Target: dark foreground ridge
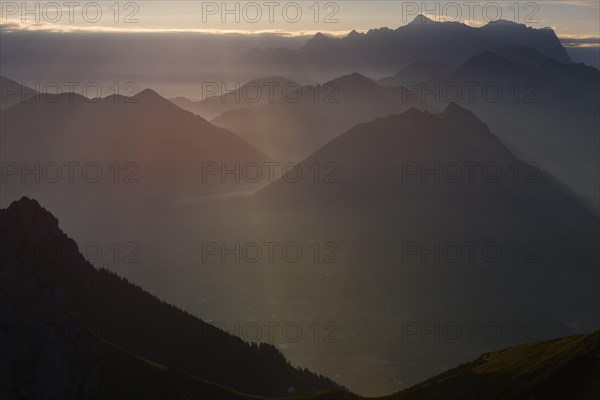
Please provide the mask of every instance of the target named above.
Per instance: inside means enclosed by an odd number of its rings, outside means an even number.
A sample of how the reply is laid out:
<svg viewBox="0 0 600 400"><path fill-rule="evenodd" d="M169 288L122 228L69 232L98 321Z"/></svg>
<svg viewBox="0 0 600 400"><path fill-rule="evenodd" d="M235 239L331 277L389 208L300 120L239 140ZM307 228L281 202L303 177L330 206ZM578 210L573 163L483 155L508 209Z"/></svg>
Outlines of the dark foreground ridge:
<svg viewBox="0 0 600 400"><path fill-rule="evenodd" d="M110 272L93 268L78 251L74 242L60 230L57 219L35 201L25 197L0 211L0 232L2 236L2 265L0 269L0 315L3 327L0 366L3 375L2 398L17 399L39 390L64 398L93 399L201 399L228 400L265 398L245 395L242 391L269 396L286 396L290 386L298 391L295 399L345 400L358 398L324 377L292 367L273 346L248 344L152 296L138 287ZM437 399L586 399L597 398L600 393L600 330L586 336L579 335L548 341L517 346L487 354L406 390L385 398L389 400ZM20 334L26 326L31 335Z"/></svg>

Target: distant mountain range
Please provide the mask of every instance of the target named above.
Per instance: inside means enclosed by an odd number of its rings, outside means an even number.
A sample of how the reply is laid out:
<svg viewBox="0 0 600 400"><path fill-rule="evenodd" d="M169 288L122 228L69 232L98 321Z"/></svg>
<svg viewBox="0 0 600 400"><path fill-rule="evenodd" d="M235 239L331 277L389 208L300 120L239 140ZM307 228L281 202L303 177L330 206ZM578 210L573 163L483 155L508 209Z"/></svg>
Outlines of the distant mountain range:
<svg viewBox="0 0 600 400"><path fill-rule="evenodd" d="M474 111L511 150L528 163L534 163L554 176L563 184L573 190L597 213L600 194L597 182L599 178L600 160L597 149L600 144L597 110L600 106L600 71L592 67L555 61L529 46L514 47L505 45L492 52L487 50L470 58L463 64L457 67L423 61L415 63L392 76L376 82L356 73L333 80L319 87L303 87L302 101L293 104L279 97L275 102L258 107L246 107L227 111L212 121L215 125L230 129L275 159L302 159L354 125L374 118L404 111L411 107L437 112L453 101L465 108ZM315 90L328 91L322 88L336 89L333 96L335 103L311 101ZM393 86L386 89L378 85Z"/></svg>
<svg viewBox="0 0 600 400"><path fill-rule="evenodd" d="M441 64L460 65L468 59L485 50L494 50L505 45L514 46L531 46L546 56L560 62L567 63L572 62L552 29L548 28L538 29L530 28L523 24L502 20L491 22L482 27L473 27L457 22L435 22L420 14L410 23L395 29L383 28L370 30L366 33L351 32L345 37L338 39L318 33L301 48L297 50L282 48L254 49L240 58L240 62L253 66L257 65L285 67L292 70L304 68L326 69L341 68L340 72L359 71L366 73L397 71L415 62L424 60Z"/></svg>
<svg viewBox="0 0 600 400"><path fill-rule="evenodd" d="M300 161L344 131L359 123L369 121L377 117L405 111L412 107L421 108L426 107L422 101L414 96L408 96L405 89L401 87L385 87L358 73L353 73L316 86L304 86L298 91L290 92L287 97L279 97L273 102L260 106L229 111L210 121L216 125L231 130L276 160L293 161ZM294 102L289 99L299 99Z"/></svg>
<svg viewBox="0 0 600 400"><path fill-rule="evenodd" d="M208 95L204 98L197 101L193 101L184 97L178 97L170 99L173 103L186 110L210 120L228 111L246 107L257 107L269 104L285 96L291 97L294 93L301 85L289 79L282 77L267 77L253 80L243 84L235 83L224 84L215 82L208 85L204 88L207 92L215 90L227 89L224 93ZM236 85L240 87L235 89Z"/></svg>
<svg viewBox="0 0 600 400"><path fill-rule="evenodd" d="M232 132L215 126L204 119L180 108L151 90L145 90L132 97L112 96L99 99L89 99L74 93L64 93L59 97L41 94L3 110L0 125L2 132L1 160L14 166L14 173L6 176L3 185L3 201L14 199L24 195L35 196L61 208L66 199L75 196L89 200L88 208L95 204L106 209L121 210L128 204L142 204L151 208L159 204L171 204L190 197L246 190L256 185L245 181L225 180L221 178L222 167L233 169L237 163L268 161L266 155ZM76 164L71 173L65 164ZM211 175L207 174L207 164L212 164ZM23 175L26 168L34 171L29 175ZM83 168L91 165L86 176Z"/></svg>
<svg viewBox="0 0 600 400"><path fill-rule="evenodd" d="M459 87L461 92L455 101L462 106L476 113L508 147L522 159L536 164L560 180L560 182L576 192L597 214L600 195L598 186L600 159L597 149L600 144L600 123L598 116L600 89L599 81L600 73L597 69L580 64L564 64L547 58L541 62L537 52L530 48L505 49L501 52L512 59L503 57L493 52L486 51L472 58L446 77L433 79L420 88L440 93L441 88ZM470 84L478 85L470 96L467 88ZM451 100L440 95L438 103L444 104ZM425 100L434 101L434 96L428 96ZM490 93L483 92L486 85Z"/></svg>

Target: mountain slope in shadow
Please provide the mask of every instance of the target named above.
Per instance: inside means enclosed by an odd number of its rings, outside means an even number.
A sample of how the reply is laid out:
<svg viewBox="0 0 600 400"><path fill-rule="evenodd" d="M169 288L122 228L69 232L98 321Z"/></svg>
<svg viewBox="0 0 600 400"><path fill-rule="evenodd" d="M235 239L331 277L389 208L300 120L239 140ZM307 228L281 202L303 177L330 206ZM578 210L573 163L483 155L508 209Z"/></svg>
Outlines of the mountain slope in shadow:
<svg viewBox="0 0 600 400"><path fill-rule="evenodd" d="M298 395L325 389L342 389L329 379L303 369L293 367L272 344L250 344L158 299L108 270L97 270L88 263L79 252L76 243L60 230L57 219L34 200L23 198L0 211L0 231L2 239L2 282L14 282L7 286L16 292L11 302L3 303L3 315L9 323L18 326L24 318L36 319L36 314L24 314L18 311L21 303L26 304L43 295L56 295L60 301L53 309L54 314L69 314L76 323L76 345L84 339L79 332L87 327L98 336L145 358L186 372L211 382L251 394L274 396L288 395L291 387ZM76 365L90 359L88 368L63 374L67 376L77 376L86 370L90 376L88 387L94 388L97 383L93 378L98 358L98 347L92 338L77 347L83 356L75 357L75 351L68 353L74 356ZM54 318L51 313L44 311L42 303L39 319L60 324L68 317ZM18 382L28 375L16 368L15 385L18 393ZM48 357L61 357L59 349L57 354L51 353ZM44 366L36 363L34 371ZM26 278L33 283L21 283ZM40 375L54 373L52 369Z"/></svg>
<svg viewBox="0 0 600 400"><path fill-rule="evenodd" d="M336 138L299 164L303 171L315 166L330 166L316 182L313 174L292 180L281 179L257 192L253 199L256 207L267 215L277 213L283 233L287 226L293 226L296 239L317 230L322 236L334 238L344 256L344 270L350 279L360 277L361 287L376 290L383 306L398 307L395 315L404 315L405 320L443 321L447 319L462 321L485 318L506 322L516 318L535 320L544 337L555 337L572 332L569 326L574 320L583 331L597 329L597 319L593 311L582 305L597 302L598 220L571 192L546 173L520 160L472 113L453 103L441 115L413 110L358 125ZM457 250L458 258L444 257L439 248L451 243L495 244L502 255L492 262L466 257L467 249ZM529 256L517 255L513 251L516 243L531 245ZM368 307L374 314L379 308L370 303ZM409 254L408 245L416 252Z"/></svg>

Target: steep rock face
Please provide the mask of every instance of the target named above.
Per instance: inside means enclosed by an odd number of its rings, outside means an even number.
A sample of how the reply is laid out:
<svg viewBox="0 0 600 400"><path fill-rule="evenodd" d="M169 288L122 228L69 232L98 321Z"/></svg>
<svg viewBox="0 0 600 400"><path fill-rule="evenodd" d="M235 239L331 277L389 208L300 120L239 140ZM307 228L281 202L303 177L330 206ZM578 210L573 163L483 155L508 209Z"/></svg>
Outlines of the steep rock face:
<svg viewBox="0 0 600 400"><path fill-rule="evenodd" d="M2 239L2 259L0 265L0 375L3 381L0 387L0 397L4 399L91 399L96 389L100 346L95 336L65 312L66 306L66 296L64 290L35 271L32 264L43 262L43 258L48 256L47 252L27 244L28 239L47 237L53 231L46 229L58 225L56 219L32 200L24 199L13 209L0 211L0 231ZM13 223L18 219L21 223L17 225Z"/></svg>

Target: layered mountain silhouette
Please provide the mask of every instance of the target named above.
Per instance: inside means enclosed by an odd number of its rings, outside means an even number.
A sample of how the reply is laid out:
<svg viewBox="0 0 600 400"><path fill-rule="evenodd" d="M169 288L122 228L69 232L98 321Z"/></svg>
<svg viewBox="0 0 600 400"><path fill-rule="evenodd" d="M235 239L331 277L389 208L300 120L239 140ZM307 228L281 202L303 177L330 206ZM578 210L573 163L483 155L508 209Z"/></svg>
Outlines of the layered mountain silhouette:
<svg viewBox="0 0 600 400"><path fill-rule="evenodd" d="M374 396L383 400L551 400L600 398L600 273L600 70L572 60L597 65L594 38L568 34L559 40L554 30L501 20L474 27L461 22L438 22L420 14L405 26L350 32L344 36L266 33L212 35L205 32L50 32L42 26L2 25L0 31L12 37L1 65L11 70L12 79L0 75L0 400L118 400L125 399L186 400L359 400ZM185 93L187 97L165 98L150 88L131 96L86 97L73 93L44 93L39 83L27 85L15 77L44 80L132 80L165 93ZM25 42L35 38L55 49L33 64ZM158 42L170 43L167 60L133 69L156 55ZM89 67L95 59L108 59L118 73L107 73L104 63ZM122 38L123 46L105 46L107 35Z"/></svg>
<svg viewBox="0 0 600 400"><path fill-rule="evenodd" d="M24 195L34 195L56 206L67 203L57 198L77 195L109 209L110 203L120 210L126 204L136 204L136 198L146 205L176 202L183 198L222 192L243 190L244 182L227 185L220 177L221 164L232 170L237 163L260 162L269 158L234 133L213 125L204 119L178 107L149 88L132 97L112 96L92 100L73 93L64 93L59 96L39 95L3 111L1 124L2 134L1 160L14 166L14 173L3 178L3 196L6 201ZM207 163L215 166L216 172L209 176L204 174ZM64 165L71 163L72 172ZM33 172L26 176L26 169Z"/></svg>
<svg viewBox="0 0 600 400"><path fill-rule="evenodd" d="M298 179L281 179L262 189L253 198L260 210L280 210L281 226L293 226L296 238L318 231L323 237L332 237L343 251L345 275L337 279L340 287L345 278L359 280L363 291L375 290L379 301L373 299L358 301L350 307L356 311L366 307L375 315L379 307L391 307L406 320L442 321L446 319L461 321L488 319L508 322L512 318L535 321L541 333L557 335L568 333L572 322L583 329L595 329L597 322L593 310L581 305L597 302L596 266L598 259L598 220L571 192L549 175L515 157L476 115L452 103L442 114L412 110L358 125L333 140L299 164L300 170L329 165L317 182L311 173ZM465 242L482 249L491 243L502 255L491 262L480 255L469 260ZM456 244L452 257L445 257L440 249L449 244ZM514 249L526 243L528 257Z"/></svg>
<svg viewBox="0 0 600 400"><path fill-rule="evenodd" d="M454 101L473 111L488 124L495 134L522 159L536 164L554 176L584 199L591 208L598 212L598 167L600 162L598 153L600 124L597 116L600 71L580 64L564 64L548 58L537 65L531 65L530 60L537 57L537 53L527 49L518 49L511 54L522 62L510 60L492 52L486 51L472 58L447 77L434 79L419 87L415 92L430 90L440 96L430 95L424 96L426 101L442 104ZM441 94L444 88L449 89L451 94L445 97ZM468 85L475 87L469 92Z"/></svg>
<svg viewBox="0 0 600 400"><path fill-rule="evenodd" d="M0 228L2 235L2 323L5 328L2 351L8 356L2 358L3 394L20 398L36 388L65 397L90 398L97 388L107 395L99 398L117 398L108 395L115 385L131 385L129 394L148 392L163 379L175 385L184 375L183 371L211 382L251 394L275 396L288 395L290 387L299 394L325 389L341 389L338 385L305 369L292 367L274 346L266 344L250 344L162 301L113 273L92 267L79 252L76 243L60 230L57 219L34 200L23 198L0 211ZM230 396L214 398L238 398L223 388L199 382L188 382L187 386L194 386L204 394L230 393ZM167 370L154 364L146 364L118 349L116 345L147 359L173 368ZM34 330L35 335L24 336L18 329Z"/></svg>
<svg viewBox="0 0 600 400"><path fill-rule="evenodd" d="M214 90L218 90L225 89L224 93L216 95L207 95L203 93L206 97L197 101L193 101L184 97L178 97L169 99L175 104L184 109L209 120L214 118L225 112L241 108L254 107L258 107L272 103L287 95L296 91L301 86L297 83L284 77L277 77L272 77L260 78L252 80L242 85L235 83L212 82L209 84L205 84L204 91L210 93Z"/></svg>
<svg viewBox="0 0 600 400"><path fill-rule="evenodd" d="M570 58L551 28L534 29L522 24L499 20L478 28L455 22L435 22L419 14L411 23L393 30L388 28L372 29L365 33L352 32L341 40L318 33L299 50L279 49L254 49L242 57L240 61L252 65L262 65L292 68L316 68L321 70L335 67L366 71L395 71L421 60L444 64L459 65L484 50L493 50L505 45L516 46L530 46L546 56L560 62L569 63Z"/></svg>
<svg viewBox="0 0 600 400"><path fill-rule="evenodd" d="M290 161L299 161L344 131L358 123L368 121L376 117L404 111L411 107L424 107L420 99L408 95L402 87L385 87L358 73L353 73L316 86L303 86L300 91L289 92L287 98L279 98L276 102L261 107L228 111L211 121L216 125L231 130L270 156L274 159Z"/></svg>
<svg viewBox="0 0 600 400"><path fill-rule="evenodd" d="M300 163L298 167L307 170L316 162L336 164L335 180L330 184L316 184L312 176L303 177L297 181L281 179L262 189L254 197L257 202L280 208L299 207L318 211L328 207L355 207L367 205L385 205L382 214L404 215L417 224L421 216L435 225L468 230L475 226L489 230L505 226L501 229L523 229L522 222L536 218L527 226L534 231L544 232L540 225L546 223L556 225L559 219L563 225L562 232L579 230L582 238L592 230L597 220L571 192L542 170L519 159L504 145L474 113L452 103L440 115L412 109L404 113L389 116L358 125L339 136ZM481 166L494 162L497 175L487 177L482 170L476 177L475 166L470 176L464 175L468 161ZM506 223L507 215L513 215L515 224ZM448 171L443 175L443 167L453 168L453 175Z"/></svg>

